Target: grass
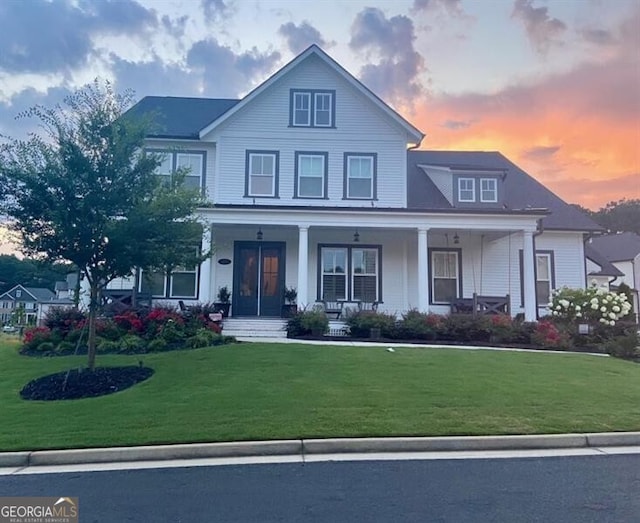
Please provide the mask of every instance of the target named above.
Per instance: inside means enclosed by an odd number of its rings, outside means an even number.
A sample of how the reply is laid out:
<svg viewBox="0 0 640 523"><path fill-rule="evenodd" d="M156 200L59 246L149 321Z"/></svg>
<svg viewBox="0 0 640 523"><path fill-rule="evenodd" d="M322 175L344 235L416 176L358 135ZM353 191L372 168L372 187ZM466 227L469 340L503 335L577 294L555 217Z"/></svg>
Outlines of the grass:
<svg viewBox="0 0 640 523"><path fill-rule="evenodd" d="M73 401L29 402L19 398L19 391L30 379L84 364L86 357L30 358L17 355L17 346L0 337L0 450L111 446L162 443L299 438L303 437L510 434L640 430L640 365L611 358L567 354L466 351L454 349L398 349L392 354L382 349L273 344L238 344L207 349L139 356L98 356L98 365L135 365L140 360L157 371L151 379L130 389L108 396Z"/></svg>

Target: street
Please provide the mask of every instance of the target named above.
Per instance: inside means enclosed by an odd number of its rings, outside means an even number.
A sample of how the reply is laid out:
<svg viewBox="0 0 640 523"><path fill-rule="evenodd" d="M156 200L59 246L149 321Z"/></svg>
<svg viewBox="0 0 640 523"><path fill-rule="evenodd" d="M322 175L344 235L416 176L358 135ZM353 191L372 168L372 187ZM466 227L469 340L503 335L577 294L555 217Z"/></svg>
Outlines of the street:
<svg viewBox="0 0 640 523"><path fill-rule="evenodd" d="M289 522L446 522L627 522L638 521L640 516L640 454L627 455L501 459L330 462L243 465L49 474L0 476L0 493L4 496L78 496L80 504L80 521L96 523L133 522Z"/></svg>

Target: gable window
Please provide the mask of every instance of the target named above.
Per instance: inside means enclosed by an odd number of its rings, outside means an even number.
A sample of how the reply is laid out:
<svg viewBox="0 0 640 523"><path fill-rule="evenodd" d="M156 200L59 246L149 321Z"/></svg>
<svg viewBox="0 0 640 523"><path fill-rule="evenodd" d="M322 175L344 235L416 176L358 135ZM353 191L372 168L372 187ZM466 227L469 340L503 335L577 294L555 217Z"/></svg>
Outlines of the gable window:
<svg viewBox="0 0 640 523"><path fill-rule="evenodd" d="M328 127L332 126L332 93L319 92L314 94L314 120L315 126L322 127Z"/></svg>
<svg viewBox="0 0 640 523"><path fill-rule="evenodd" d="M458 202L475 202L475 178L458 178Z"/></svg>
<svg viewBox="0 0 640 523"><path fill-rule="evenodd" d="M331 128L335 126L335 90L298 89L290 89L290 103L289 126L294 127L318 127Z"/></svg>
<svg viewBox="0 0 640 523"><path fill-rule="evenodd" d="M344 168L344 199L367 199L371 200L376 198L376 185L377 155L374 153L345 153Z"/></svg>
<svg viewBox="0 0 640 523"><path fill-rule="evenodd" d="M296 164L296 192L295 196L299 198L326 198L327 170L327 153L317 153L295 152Z"/></svg>
<svg viewBox="0 0 640 523"><path fill-rule="evenodd" d="M381 283L380 276L381 250L379 246L320 246L320 260L318 293L319 299L327 301L337 301L341 300L350 301L375 302L381 301Z"/></svg>
<svg viewBox="0 0 640 523"><path fill-rule="evenodd" d="M497 202L497 179L493 178L482 178L480 181L480 202Z"/></svg>
<svg viewBox="0 0 640 523"><path fill-rule="evenodd" d="M430 267L431 279L431 302L435 304L449 304L455 299L460 297L461 291L460 250L437 250L433 249L431 252L431 263Z"/></svg>
<svg viewBox="0 0 640 523"><path fill-rule="evenodd" d="M148 149L147 151L159 155L160 163L156 169L155 174L163 178L168 185L173 175L178 169L185 170L184 185L189 188L198 189L204 187L205 171L205 157L206 153L201 151L190 151L178 152Z"/></svg>
<svg viewBox="0 0 640 523"><path fill-rule="evenodd" d="M279 162L279 153L276 151L247 151L246 156L246 169L245 196L273 197L277 197L277 185Z"/></svg>
<svg viewBox="0 0 640 523"><path fill-rule="evenodd" d="M17 289L15 293L16 298L20 298L22 295L22 291L19 289Z"/></svg>

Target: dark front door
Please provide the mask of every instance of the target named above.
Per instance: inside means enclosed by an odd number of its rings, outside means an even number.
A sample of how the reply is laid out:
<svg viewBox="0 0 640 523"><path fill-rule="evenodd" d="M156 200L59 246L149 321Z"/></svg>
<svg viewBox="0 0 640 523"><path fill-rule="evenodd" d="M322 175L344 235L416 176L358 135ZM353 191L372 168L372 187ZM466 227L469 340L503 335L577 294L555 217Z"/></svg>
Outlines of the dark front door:
<svg viewBox="0 0 640 523"><path fill-rule="evenodd" d="M235 242L234 263L234 293L232 301L234 316L267 316L280 317L283 301L285 267L284 262L285 244L281 242Z"/></svg>

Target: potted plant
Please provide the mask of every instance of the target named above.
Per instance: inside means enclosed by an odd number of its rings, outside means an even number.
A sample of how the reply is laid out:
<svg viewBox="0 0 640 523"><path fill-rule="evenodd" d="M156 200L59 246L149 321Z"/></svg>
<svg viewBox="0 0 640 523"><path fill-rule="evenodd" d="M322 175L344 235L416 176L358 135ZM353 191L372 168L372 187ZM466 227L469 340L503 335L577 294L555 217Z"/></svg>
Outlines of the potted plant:
<svg viewBox="0 0 640 523"><path fill-rule="evenodd" d="M223 286L218 289L217 300L214 304L215 307L218 312L222 313L223 318L229 317L230 308L231 304L230 297L231 299L231 294L227 286Z"/></svg>
<svg viewBox="0 0 640 523"><path fill-rule="evenodd" d="M291 318L297 311L297 306L296 302L297 298L297 291L295 287L286 287L283 294L284 299L284 303L282 307L282 317L287 318Z"/></svg>

